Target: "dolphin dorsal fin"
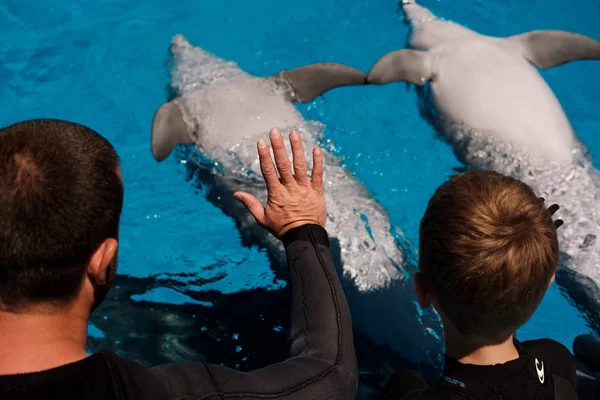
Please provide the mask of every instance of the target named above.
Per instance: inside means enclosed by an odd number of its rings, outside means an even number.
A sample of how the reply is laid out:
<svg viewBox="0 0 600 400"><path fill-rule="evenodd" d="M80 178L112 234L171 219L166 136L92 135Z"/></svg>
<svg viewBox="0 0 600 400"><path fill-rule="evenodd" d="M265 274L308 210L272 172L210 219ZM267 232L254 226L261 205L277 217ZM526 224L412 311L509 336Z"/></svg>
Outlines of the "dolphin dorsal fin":
<svg viewBox="0 0 600 400"><path fill-rule="evenodd" d="M523 55L529 62L538 67L544 69L555 67L572 61L585 60L600 60L600 42L586 36L579 34L565 31L553 30L538 30L522 34L513 36L507 38L508 41L516 43L520 46Z"/></svg>
<svg viewBox="0 0 600 400"><path fill-rule="evenodd" d="M286 95L292 101L303 103L309 102L309 101L331 89L344 86L365 85L366 74L362 71L343 64L327 62L312 64L289 70L285 70L275 75L265 78L279 83L283 80L288 88Z"/></svg>
<svg viewBox="0 0 600 400"><path fill-rule="evenodd" d="M166 159L175 147L180 144L190 144L194 142L188 132L187 126L184 120L179 106L175 103L171 101L158 108L153 118L151 143L152 153L156 161L162 161Z"/></svg>

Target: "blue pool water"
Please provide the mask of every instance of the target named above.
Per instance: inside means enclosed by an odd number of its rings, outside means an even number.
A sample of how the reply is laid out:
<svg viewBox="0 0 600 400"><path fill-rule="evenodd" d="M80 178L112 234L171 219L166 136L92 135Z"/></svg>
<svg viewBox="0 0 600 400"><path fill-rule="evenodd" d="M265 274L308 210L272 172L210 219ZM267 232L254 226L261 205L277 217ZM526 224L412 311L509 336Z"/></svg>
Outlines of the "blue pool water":
<svg viewBox="0 0 600 400"><path fill-rule="evenodd" d="M69 119L87 125L108 137L121 155L126 191L122 223L119 272L122 277L110 295L113 302L98 311L90 328L91 348L108 347L152 364L189 356L243 368L272 347L230 330L252 327L274 335L274 349L285 351L285 308L277 309L267 300L263 305L270 313L262 315L261 303L243 306L253 296L276 296L286 285L271 271L265 252L242 246L234 223L204 198L202 187L186 180L185 169L175 156L158 165L151 156L149 144L152 113L165 101L169 72L167 53L171 37L182 32L191 42L238 64L252 74L265 75L317 61L335 61L368 70L381 55L404 46L407 30L398 17L396 0L308 0L301 2L221 0L151 0L132 2L121 0L38 0L31 7L18 0L1 0L0 5L0 125L6 125L24 119L42 117ZM389 213L392 226L402 231L416 252L418 223L430 194L460 166L448 145L436 138L431 127L418 116L414 91L406 91L403 83L385 86L337 89L299 108L307 119L316 119L326 124L325 140L330 140L335 151ZM490 35L505 36L536 29L564 29L600 38L600 2L584 0L567 4L557 0L422 0L422 4L441 16ZM600 159L599 112L600 96L599 63L577 62L543 72L571 119L579 135L596 159ZM554 284L533 318L519 332L520 339L550 336L570 347L574 337L591 329ZM202 347L217 346L218 351L195 356L193 344ZM229 312L236 315L236 322L219 326ZM282 357L280 352L271 356L274 361ZM272 360L261 356L258 364Z"/></svg>

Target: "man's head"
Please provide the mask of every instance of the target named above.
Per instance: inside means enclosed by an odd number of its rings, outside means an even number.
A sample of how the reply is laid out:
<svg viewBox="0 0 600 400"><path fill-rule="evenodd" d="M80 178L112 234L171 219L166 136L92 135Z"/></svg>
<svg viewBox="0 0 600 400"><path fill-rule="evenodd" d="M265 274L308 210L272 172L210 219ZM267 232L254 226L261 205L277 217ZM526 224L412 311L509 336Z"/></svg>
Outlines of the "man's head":
<svg viewBox="0 0 600 400"><path fill-rule="evenodd" d="M0 130L0 310L21 313L40 308L47 311L64 307L77 299L97 304L106 293L115 272L118 230L123 200L123 189L118 156L108 141L91 129L71 122L47 119L24 121Z"/></svg>
<svg viewBox="0 0 600 400"><path fill-rule="evenodd" d="M493 172L470 172L455 176L438 188L429 202L420 226L420 248L419 273L415 280L417 293L421 305L426 306L433 303L446 323L451 322L458 332L483 344L494 344L504 341L532 316L554 278L559 258L558 239L552 217L543 203L525 183Z"/></svg>

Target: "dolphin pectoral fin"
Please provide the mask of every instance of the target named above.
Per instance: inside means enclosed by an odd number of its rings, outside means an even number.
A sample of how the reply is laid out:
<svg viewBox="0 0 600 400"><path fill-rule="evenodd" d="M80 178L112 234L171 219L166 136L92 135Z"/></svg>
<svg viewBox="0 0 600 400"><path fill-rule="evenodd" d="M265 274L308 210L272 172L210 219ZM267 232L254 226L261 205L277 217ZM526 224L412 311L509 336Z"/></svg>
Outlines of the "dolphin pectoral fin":
<svg viewBox="0 0 600 400"><path fill-rule="evenodd" d="M346 65L329 62L324 62L303 66L295 69L282 71L278 74L266 78L280 82L283 78L289 88L288 98L292 101L303 103L309 102L318 96L331 89L343 86L364 85L366 76L364 72Z"/></svg>
<svg viewBox="0 0 600 400"><path fill-rule="evenodd" d="M151 143L152 153L156 161L162 161L166 159L175 147L180 144L191 144L193 141L190 136L178 105L173 102L169 102L159 107L155 114L153 119Z"/></svg>
<svg viewBox="0 0 600 400"><path fill-rule="evenodd" d="M565 31L553 30L538 30L522 34L509 37L508 40L519 44L525 57L529 62L538 67L543 69L555 67L572 61L583 60L600 60L600 42L586 36L579 34Z"/></svg>
<svg viewBox="0 0 600 400"><path fill-rule="evenodd" d="M423 85L428 81L433 79L434 76L431 70L432 60L432 56L428 52L415 50L398 50L387 54L380 58L372 68L367 76L367 83L381 85L397 81L401 81L411 83L418 85Z"/></svg>

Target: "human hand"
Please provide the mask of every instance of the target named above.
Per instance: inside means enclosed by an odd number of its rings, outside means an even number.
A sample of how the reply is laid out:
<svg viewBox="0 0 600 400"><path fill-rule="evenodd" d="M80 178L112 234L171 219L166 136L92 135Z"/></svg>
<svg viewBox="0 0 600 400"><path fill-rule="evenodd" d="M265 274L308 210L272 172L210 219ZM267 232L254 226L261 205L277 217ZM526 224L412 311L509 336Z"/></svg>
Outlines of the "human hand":
<svg viewBox="0 0 600 400"><path fill-rule="evenodd" d="M560 208L558 204L552 204L547 210L548 213L550 218L552 219L554 215L559 208ZM557 220L553 220L553 224L555 227L557 229L565 223L562 219L555 219ZM545 200L542 196L538 199L544 204Z"/></svg>
<svg viewBox="0 0 600 400"><path fill-rule="evenodd" d="M307 165L301 138L299 132L291 132L289 136L293 155L293 171L284 145L283 138L279 130L273 129L270 133L270 139L273 149L277 170L274 165L268 145L265 140L260 139L257 144L261 170L267 186L268 196L265 208L252 194L237 191L233 196L246 207L254 217L259 225L280 239L291 229L307 224L317 224L325 227L326 221L326 208L322 182L323 172L323 158L321 150L317 148L313 149L313 170L311 180L307 178ZM277 176L278 169L281 180Z"/></svg>

